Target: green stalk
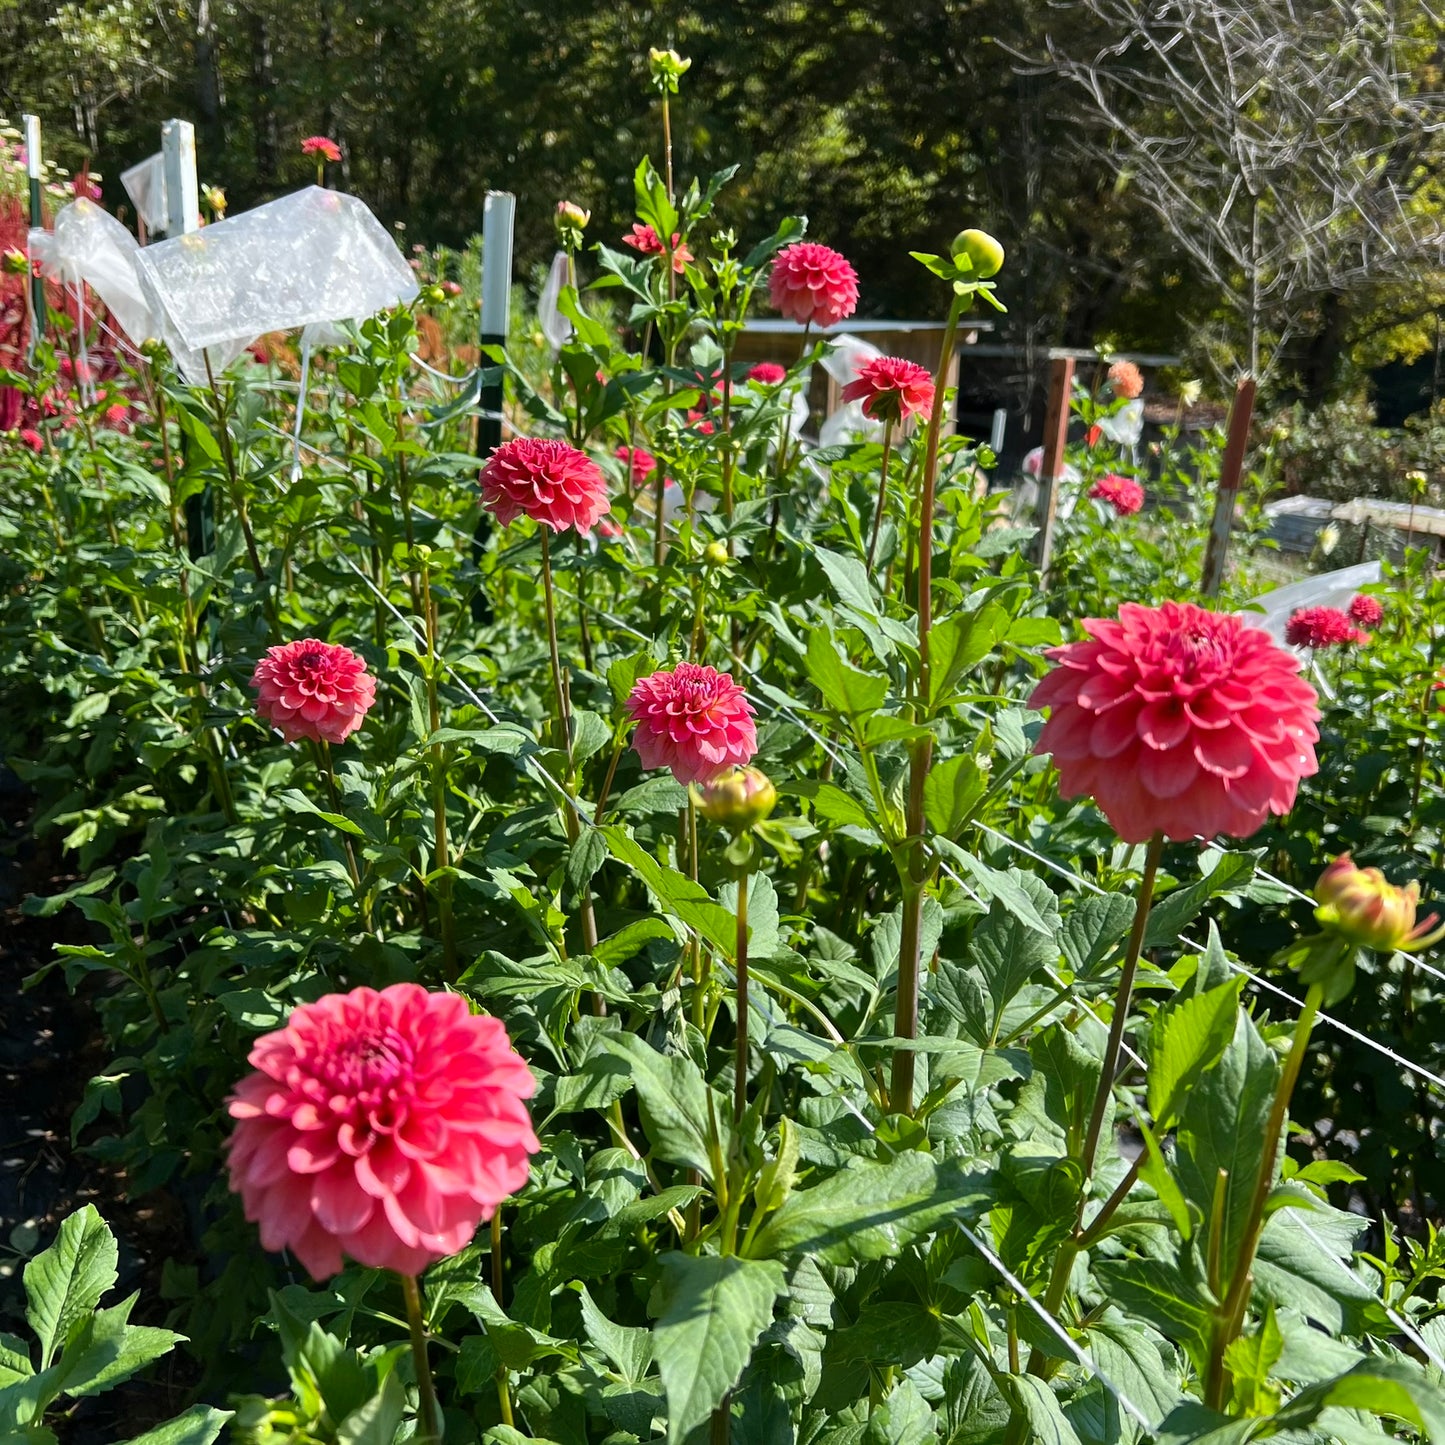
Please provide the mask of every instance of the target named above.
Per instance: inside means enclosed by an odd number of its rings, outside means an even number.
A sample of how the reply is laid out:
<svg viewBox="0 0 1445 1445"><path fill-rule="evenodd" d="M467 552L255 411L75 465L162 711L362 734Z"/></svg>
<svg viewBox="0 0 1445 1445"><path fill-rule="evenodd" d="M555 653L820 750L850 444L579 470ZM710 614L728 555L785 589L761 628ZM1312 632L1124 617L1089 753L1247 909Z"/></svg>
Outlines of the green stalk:
<svg viewBox="0 0 1445 1445"><path fill-rule="evenodd" d="M432 734L438 733L441 725L438 684L439 662L437 641L438 625L436 606L430 583L428 548L420 550L422 600L427 642L426 684L429 714L428 723ZM433 871L439 873L451 867L446 808L447 782L447 759L445 746L437 742L430 749L430 764L434 829L434 848ZM437 892L439 920L444 962L449 976L454 978L457 968L457 957L451 879L443 876L438 881Z"/></svg>
<svg viewBox="0 0 1445 1445"><path fill-rule="evenodd" d="M749 878L747 872L742 872L738 879L736 914L736 1016L734 1115L735 1126L740 1126L747 1104L747 1071L749 1040L748 957L748 896Z"/></svg>
<svg viewBox="0 0 1445 1445"><path fill-rule="evenodd" d="M1111 1098L1138 965L1150 911L1156 878L1165 841L1162 832L1157 832L1149 842L1134 918L1116 993L1114 1011L1081 1157L1081 1178L1074 1227L1069 1237L1058 1247L1043 1307L1056 1316L1066 1293L1074 1261L1085 1246L1088 1235L1083 1220L1103 1125ZM1030 1354L1029 1373L1042 1377L1048 1360L1037 1348ZM1111 1214L1118 1203L1111 1198L1106 1206Z"/></svg>
<svg viewBox="0 0 1445 1445"><path fill-rule="evenodd" d="M1309 986L1267 1121L1260 1158L1260 1162L1239 1255L1229 1289L1216 1319L1206 1377L1205 1404L1220 1411L1231 1384L1225 1361L1226 1348L1240 1335L1254 1277L1253 1266L1265 1222L1265 1209L1275 1181L1275 1172L1290 1101L1300 1073L1313 1027L1323 1002L1324 984L1317 982Z"/></svg>
<svg viewBox="0 0 1445 1445"><path fill-rule="evenodd" d="M892 439L894 423L891 417L885 423L878 497L866 559L867 570L871 573L874 565L881 526L885 511L887 498Z"/></svg>
<svg viewBox="0 0 1445 1445"><path fill-rule="evenodd" d="M427 1356L427 1335L423 1318L420 1294L416 1277L402 1273L400 1277L405 1303L413 1357L419 1392L419 1412L418 1431L414 1438L423 1445L440 1445L442 1433L435 1387Z"/></svg>
<svg viewBox="0 0 1445 1445"><path fill-rule="evenodd" d="M932 739L930 735L912 744L906 817L908 837L899 867L903 891L903 914L899 961L894 1037L911 1040L917 1036L922 906L928 871L924 789L932 758ZM950 308L935 379L935 402L930 419L921 490L919 520L919 578L917 612L919 663L913 687L915 721L923 721L929 713L932 531L939 447L945 411L944 389L963 305L957 296ZM889 1101L891 1111L912 1115L916 1057L913 1050L901 1046L894 1051Z"/></svg>

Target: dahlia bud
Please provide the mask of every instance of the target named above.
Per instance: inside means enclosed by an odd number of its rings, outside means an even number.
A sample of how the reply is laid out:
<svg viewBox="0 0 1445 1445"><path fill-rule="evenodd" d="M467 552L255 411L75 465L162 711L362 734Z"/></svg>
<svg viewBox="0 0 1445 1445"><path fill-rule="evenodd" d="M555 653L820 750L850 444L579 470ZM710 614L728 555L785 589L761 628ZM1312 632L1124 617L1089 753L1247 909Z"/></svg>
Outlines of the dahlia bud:
<svg viewBox="0 0 1445 1445"><path fill-rule="evenodd" d="M1318 906L1315 917L1325 928L1352 943L1383 953L1423 948L1445 937L1445 924L1433 929L1439 915L1432 914L1420 923L1416 921L1419 892L1418 882L1412 881L1403 888L1390 884L1378 868L1357 869L1348 852L1337 857L1326 869L1314 887Z"/></svg>
<svg viewBox="0 0 1445 1445"><path fill-rule="evenodd" d="M1179 387L1179 400L1184 407L1192 407L1198 402L1202 394L1203 382L1197 379L1190 379L1182 382Z"/></svg>
<svg viewBox="0 0 1445 1445"><path fill-rule="evenodd" d="M699 809L707 818L728 828L735 833L741 833L767 818L776 804L777 796L774 786L766 774L756 767L740 767L724 773L709 782L693 785L693 795Z"/></svg>
<svg viewBox="0 0 1445 1445"><path fill-rule="evenodd" d="M29 264L25 253L17 248L7 248L0 259L0 266L6 274L19 275L28 274Z"/></svg>
<svg viewBox="0 0 1445 1445"><path fill-rule="evenodd" d="M678 94L680 77L691 67L691 59L680 57L675 50L660 50L652 47L649 51L649 71L653 85L661 94Z"/></svg>
<svg viewBox="0 0 1445 1445"><path fill-rule="evenodd" d="M966 229L956 235L949 248L955 263L968 262L978 280L987 279L997 274L1003 265L1005 253L1001 244L991 235L979 229Z"/></svg>
<svg viewBox="0 0 1445 1445"><path fill-rule="evenodd" d="M566 250L573 251L580 249L582 242L582 234L590 221L590 212L573 202L565 200L557 202L554 218L554 223L560 243Z"/></svg>
<svg viewBox="0 0 1445 1445"><path fill-rule="evenodd" d="M202 199L206 206L210 209L215 220L223 220L227 207L227 199L224 191L221 187L209 185L203 185L201 189Z"/></svg>
<svg viewBox="0 0 1445 1445"><path fill-rule="evenodd" d="M703 553L703 560L706 565L713 567L725 566L730 561L726 545L718 541L714 541L707 544Z"/></svg>
<svg viewBox="0 0 1445 1445"><path fill-rule="evenodd" d="M1404 479L1414 495L1422 496L1426 493L1428 486L1428 479L1425 473L1419 470L1407 471Z"/></svg>
<svg viewBox="0 0 1445 1445"><path fill-rule="evenodd" d="M434 305L443 303L446 299L446 294L440 285L431 285L423 289L423 298L429 303Z"/></svg>

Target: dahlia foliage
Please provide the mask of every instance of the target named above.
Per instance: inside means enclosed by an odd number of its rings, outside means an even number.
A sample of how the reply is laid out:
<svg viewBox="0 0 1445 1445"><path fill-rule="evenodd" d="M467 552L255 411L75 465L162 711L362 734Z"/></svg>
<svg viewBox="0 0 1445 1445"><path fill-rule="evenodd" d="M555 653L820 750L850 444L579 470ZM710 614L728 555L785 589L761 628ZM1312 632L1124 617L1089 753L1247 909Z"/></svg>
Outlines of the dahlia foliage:
<svg viewBox="0 0 1445 1445"><path fill-rule="evenodd" d="M577 201L519 197L518 235L560 243L541 316L514 316L504 366L478 354L476 252L410 252L420 294L301 360L295 337L268 335L194 386L157 343L120 362L99 344L111 321L69 298L34 361L0 355L0 707L23 808L57 883L21 911L32 942L68 906L57 963L90 1019L72 1081L76 1138L166 1219L167 1299L128 1327L129 1300L102 1305L109 1248L84 1218L22 1270L33 1340L4 1337L0 1437L257 1442L887 1445L1234 1445L1440 1433L1438 1251L1397 1245L1392 1219L1427 1235L1445 1187L1433 1113L1440 975L1412 954L1437 942L1444 773L1436 697L1445 579L1422 550L1346 609L1298 612L1282 647L1248 609L1258 486L1247 481L1216 611L1198 604L1222 438L1145 424L1138 367L1082 368L1055 477L1052 548L1036 545L1035 456L1016 473L973 438L941 371L836 335L856 311L883 313L847 257L793 215L759 238L731 230L768 199L680 173L709 136L682 85L688 58L660 48L634 65L671 150L632 173L636 223L595 235L615 170L575 178ZM946 251L914 253L950 338L1024 297L1015 246L957 218L930 218ZM198 1397L178 1426L95 1422L90 1394L150 1362L163 1339L193 1350ZM61 1148L49 1103L20 1100L14 1137ZM342 152L322 135L301 147L322 169ZM1369 652L1321 658L1294 651L1365 641ZM23 261L0 300L25 302Z"/></svg>

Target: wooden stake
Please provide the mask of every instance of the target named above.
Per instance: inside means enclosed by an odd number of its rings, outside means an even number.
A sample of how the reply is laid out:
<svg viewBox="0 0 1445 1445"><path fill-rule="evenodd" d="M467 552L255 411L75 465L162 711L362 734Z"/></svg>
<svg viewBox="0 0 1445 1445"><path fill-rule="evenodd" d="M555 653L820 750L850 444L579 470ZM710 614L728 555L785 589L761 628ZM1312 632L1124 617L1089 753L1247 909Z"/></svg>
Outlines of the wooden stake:
<svg viewBox="0 0 1445 1445"><path fill-rule="evenodd" d="M1044 428L1043 449L1039 479L1039 498L1037 510L1039 532L1035 542L1041 589L1047 586L1058 497L1058 480L1062 478L1075 362L1072 357L1057 357L1051 362L1049 392Z"/></svg>
<svg viewBox="0 0 1445 1445"><path fill-rule="evenodd" d="M1238 496L1256 394L1256 381L1250 377L1243 377L1238 382L1229 417L1227 438L1204 565L1201 589L1205 597L1217 597L1224 576L1230 531Z"/></svg>

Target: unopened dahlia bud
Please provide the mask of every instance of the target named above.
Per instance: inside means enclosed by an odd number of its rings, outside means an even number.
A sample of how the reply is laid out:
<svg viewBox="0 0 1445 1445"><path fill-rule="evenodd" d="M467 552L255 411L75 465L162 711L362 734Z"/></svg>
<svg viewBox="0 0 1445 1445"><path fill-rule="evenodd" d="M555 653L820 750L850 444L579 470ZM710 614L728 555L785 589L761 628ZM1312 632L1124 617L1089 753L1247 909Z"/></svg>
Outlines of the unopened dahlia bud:
<svg viewBox="0 0 1445 1445"><path fill-rule="evenodd" d="M776 791L770 779L759 769L752 766L737 768L706 783L693 785L693 794L699 810L707 817L738 834L767 818L775 807L777 799Z"/></svg>
<svg viewBox="0 0 1445 1445"><path fill-rule="evenodd" d="M706 565L714 567L724 566L730 561L726 545L718 541L714 541L707 544L703 553L703 560Z"/></svg>
<svg viewBox="0 0 1445 1445"><path fill-rule="evenodd" d="M5 250L0 261L0 267L6 274L19 275L26 275L30 267L24 251L12 247Z"/></svg>
<svg viewBox="0 0 1445 1445"><path fill-rule="evenodd" d="M649 71L654 86L663 94L678 94L680 77L691 67L691 59L680 57L674 49L661 50L652 47L649 51Z"/></svg>
<svg viewBox="0 0 1445 1445"><path fill-rule="evenodd" d="M554 216L554 223L560 244L569 251L579 250L582 243L582 234L591 219L590 212L574 202L563 200L557 203Z"/></svg>
<svg viewBox="0 0 1445 1445"><path fill-rule="evenodd" d="M1005 254L1003 248L996 238L986 232L976 229L966 229L957 234L950 245L950 252L955 262L961 264L966 260L971 265L974 275L979 279L987 279L997 274L1003 265Z"/></svg>
<svg viewBox="0 0 1445 1445"><path fill-rule="evenodd" d="M1403 888L1390 884L1378 868L1356 868L1348 852L1337 857L1326 869L1315 886L1316 919L1329 931L1353 943L1384 953L1422 948L1445 937L1445 925L1432 928L1439 916L1434 914L1417 923L1419 885L1414 880Z"/></svg>

